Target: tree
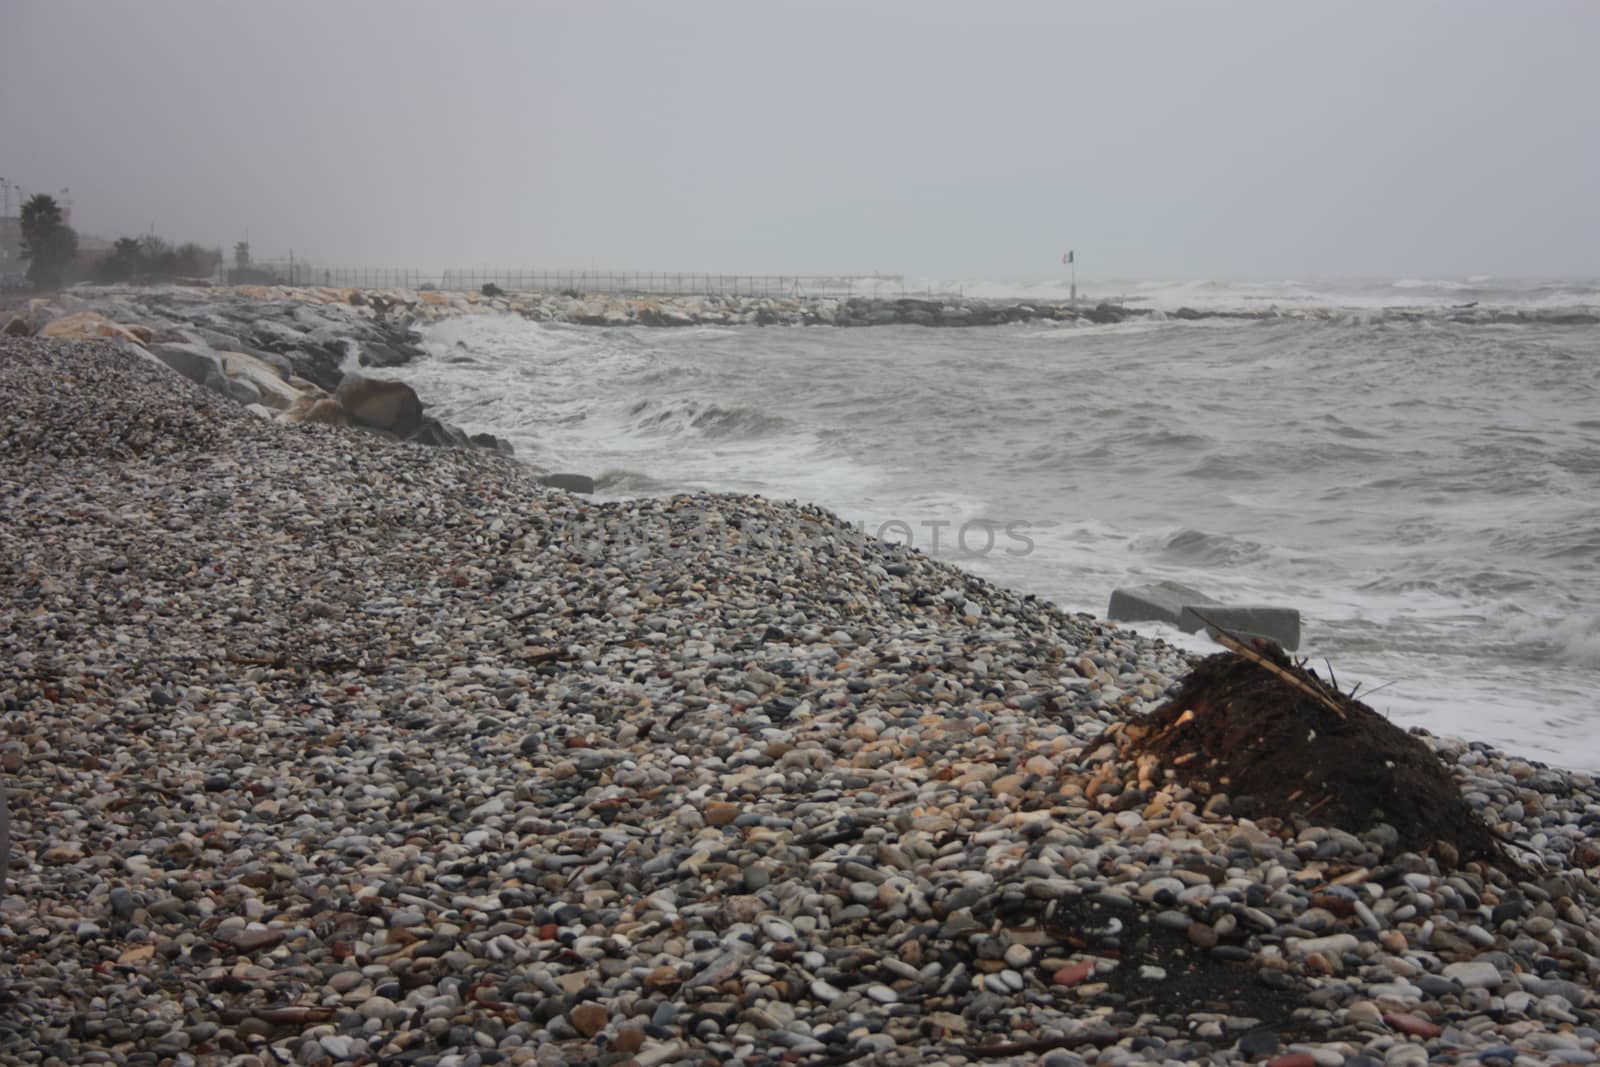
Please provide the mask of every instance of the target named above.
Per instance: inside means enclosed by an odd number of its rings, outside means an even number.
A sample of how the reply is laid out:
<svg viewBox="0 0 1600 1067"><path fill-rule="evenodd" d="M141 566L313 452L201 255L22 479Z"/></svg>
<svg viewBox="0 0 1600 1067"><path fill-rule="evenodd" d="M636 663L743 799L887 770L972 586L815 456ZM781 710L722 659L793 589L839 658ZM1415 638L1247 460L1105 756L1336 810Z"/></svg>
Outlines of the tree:
<svg viewBox="0 0 1600 1067"><path fill-rule="evenodd" d="M140 241L134 238L124 237L115 242L111 253L101 264L97 271L99 281L110 283L125 282L133 280L144 273L144 257Z"/></svg>
<svg viewBox="0 0 1600 1067"><path fill-rule="evenodd" d="M61 286L68 270L76 260L78 247L77 235L64 221L62 210L53 198L45 194L36 194L22 206L20 222L23 236L23 256L29 260L28 277L36 289L55 289Z"/></svg>
<svg viewBox="0 0 1600 1067"><path fill-rule="evenodd" d="M141 238L141 249L148 278L155 281L172 281L178 274L178 257L169 242L153 233Z"/></svg>
<svg viewBox="0 0 1600 1067"><path fill-rule="evenodd" d="M205 248L193 242L189 242L178 246L175 250L176 265L175 273L179 276L194 278L210 276L222 257L219 251Z"/></svg>
<svg viewBox="0 0 1600 1067"><path fill-rule="evenodd" d="M174 248L167 240L153 234L139 238L123 237L115 242L109 256L102 260L95 272L96 280L106 283L146 283L172 280L177 277L208 277L222 260L221 248L206 248L190 241Z"/></svg>

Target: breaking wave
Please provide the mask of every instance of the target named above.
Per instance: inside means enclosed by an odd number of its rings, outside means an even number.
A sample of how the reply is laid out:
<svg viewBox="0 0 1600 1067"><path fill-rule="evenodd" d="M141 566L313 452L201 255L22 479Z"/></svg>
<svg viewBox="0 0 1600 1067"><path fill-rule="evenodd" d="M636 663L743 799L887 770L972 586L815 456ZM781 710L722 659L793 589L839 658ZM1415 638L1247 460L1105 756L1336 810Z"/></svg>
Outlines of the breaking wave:
<svg viewBox="0 0 1600 1067"><path fill-rule="evenodd" d="M793 424L783 417L759 410L741 407L728 407L692 400L679 400L664 402L645 399L633 403L628 410L629 421L639 432L714 439L751 438L787 432L793 428Z"/></svg>

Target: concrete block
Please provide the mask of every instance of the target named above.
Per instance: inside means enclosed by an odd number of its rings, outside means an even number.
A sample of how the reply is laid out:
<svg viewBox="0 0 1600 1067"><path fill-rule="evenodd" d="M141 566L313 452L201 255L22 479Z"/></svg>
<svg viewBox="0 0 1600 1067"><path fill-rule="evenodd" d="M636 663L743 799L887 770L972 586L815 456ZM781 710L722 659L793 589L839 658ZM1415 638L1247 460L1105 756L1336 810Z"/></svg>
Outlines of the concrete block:
<svg viewBox="0 0 1600 1067"><path fill-rule="evenodd" d="M1185 605L1178 624L1184 632L1194 633L1208 628L1195 613L1195 607L1211 622L1225 629L1236 637L1247 638L1254 636L1266 637L1290 652L1298 648L1301 634L1301 616L1297 609L1258 605L1219 605L1196 604Z"/></svg>
<svg viewBox="0 0 1600 1067"><path fill-rule="evenodd" d="M1140 586L1120 588L1112 593L1107 616L1110 620L1131 622L1157 621L1179 626L1185 605L1194 605L1203 608L1221 603L1198 591L1178 583L1165 581Z"/></svg>
<svg viewBox="0 0 1600 1067"><path fill-rule="evenodd" d="M595 492L595 484L593 478L585 475L566 473L543 474L539 479L540 484L547 487L562 489L572 493L591 494Z"/></svg>
<svg viewBox="0 0 1600 1067"><path fill-rule="evenodd" d="M1237 636L1247 638L1257 636L1269 638L1288 650L1297 649L1300 643L1301 617L1297 609L1260 605L1228 605L1177 582L1158 582L1145 585L1116 589L1112 594L1107 613L1108 620L1122 622L1163 622L1189 633L1199 632L1207 628L1195 611Z"/></svg>

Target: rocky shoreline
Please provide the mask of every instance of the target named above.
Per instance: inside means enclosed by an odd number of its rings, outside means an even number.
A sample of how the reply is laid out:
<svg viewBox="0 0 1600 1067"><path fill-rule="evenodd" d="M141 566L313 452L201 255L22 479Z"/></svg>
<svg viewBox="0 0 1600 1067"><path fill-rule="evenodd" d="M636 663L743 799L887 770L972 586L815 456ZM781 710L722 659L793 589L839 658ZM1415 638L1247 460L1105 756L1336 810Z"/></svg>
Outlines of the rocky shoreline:
<svg viewBox="0 0 1600 1067"><path fill-rule="evenodd" d="M1080 307L962 299L705 296L680 297L538 292L517 294L270 286L219 287L206 284L77 288L27 302L6 316L0 335L71 340L109 338L131 355L159 360L201 385L239 402L262 418L350 426L402 441L512 453L511 445L488 434L469 434L426 414L426 404L406 383L381 380L382 368L401 366L421 356L420 329L456 315L505 314L536 321L603 327L781 326L904 326L956 328L1038 322L1105 325L1137 320L1327 318L1376 315L1398 321L1427 320L1483 324L1541 322L1564 325L1600 323L1600 316L1582 310L1514 311L1503 309L1388 309L1370 314L1326 309L1206 311L1184 308L1171 313L1107 303ZM552 485L592 493L592 478L544 472Z"/></svg>
<svg viewBox="0 0 1600 1067"><path fill-rule="evenodd" d="M0 911L0 1063L577 1065L1102 1064L1576 1064L1596 1061L1600 964L1600 787L1593 777L1422 734L1478 813L1528 864L1520 874L1432 850L1404 851L1388 825L1358 834L1262 816L1245 797L1192 791L1152 757L1125 758L1117 739L1173 692L1192 664L1173 648L1000 588L903 548L875 542L818 508L713 494L598 504L539 486L536 473L489 448L409 449L331 425L241 417L237 401L170 372L147 339L0 339L0 762L11 803L12 861ZM357 305L363 347L404 343L396 311Z"/></svg>
<svg viewBox="0 0 1600 1067"><path fill-rule="evenodd" d="M437 446L474 447L512 454L511 445L488 434L472 435L426 414L426 403L405 383L380 378L383 369L403 365L422 355L418 332L428 324L460 314L509 314L533 320L592 326L816 325L853 326L904 324L931 326L993 325L1034 320L1120 322L1133 313L1107 304L1078 313L1064 307L908 300L725 297L629 298L537 293L506 295L425 291L244 286L154 286L82 287L31 301L8 317L0 334L63 340L112 339L129 355L158 360L193 381L236 401L260 417L288 422L350 426L396 440ZM593 479L585 475L544 473L534 457L526 457L551 486L592 493Z"/></svg>
<svg viewBox="0 0 1600 1067"><path fill-rule="evenodd" d="M781 326L962 328L1020 323L1114 324L1137 320L1268 320L1284 317L1340 320L1352 317L1487 324L1540 322L1558 325L1598 323L1600 316L1582 309L1514 310L1475 307L1354 312L1340 309L1178 310L1172 313L1108 303L1082 306L963 299L712 296L631 296L569 292L487 293L272 286L193 285L81 287L28 301L5 313L0 335L68 340L110 338L130 354L159 360L196 382L237 401L264 418L351 426L391 438L429 445L513 451L508 443L486 434L470 435L425 413L426 405L405 383L370 384L385 368L403 365L421 356L419 330L434 322L462 314L516 315L534 321L602 327ZM583 475L549 475L550 483L581 492L593 491L593 480Z"/></svg>

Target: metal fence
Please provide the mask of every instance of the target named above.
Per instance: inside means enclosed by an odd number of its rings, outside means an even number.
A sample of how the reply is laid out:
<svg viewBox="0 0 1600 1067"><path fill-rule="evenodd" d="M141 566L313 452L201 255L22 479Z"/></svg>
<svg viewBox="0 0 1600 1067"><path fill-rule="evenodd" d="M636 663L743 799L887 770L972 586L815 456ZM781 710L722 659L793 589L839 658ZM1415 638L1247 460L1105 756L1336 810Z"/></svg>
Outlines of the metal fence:
<svg viewBox="0 0 1600 1067"><path fill-rule="evenodd" d="M507 292L560 292L677 295L710 295L790 297L801 296L891 296L905 293L904 276L885 274L776 275L582 270L456 270L434 271L405 268L346 268L324 267L299 261L258 261L251 264L251 272L264 280L267 275L286 285L368 288L434 289L452 291L478 291L490 283Z"/></svg>
<svg viewBox="0 0 1600 1067"><path fill-rule="evenodd" d="M386 288L408 289L441 288L439 272L408 268L325 268L299 260L269 261L256 260L247 268L228 271L229 280L261 284L381 289Z"/></svg>
<svg viewBox="0 0 1600 1067"><path fill-rule="evenodd" d="M869 295L901 291L905 280L899 275L749 275L683 272L499 270L444 271L438 288L454 290L478 290L489 283L507 291L523 291L677 295L709 295L785 297L840 294Z"/></svg>

